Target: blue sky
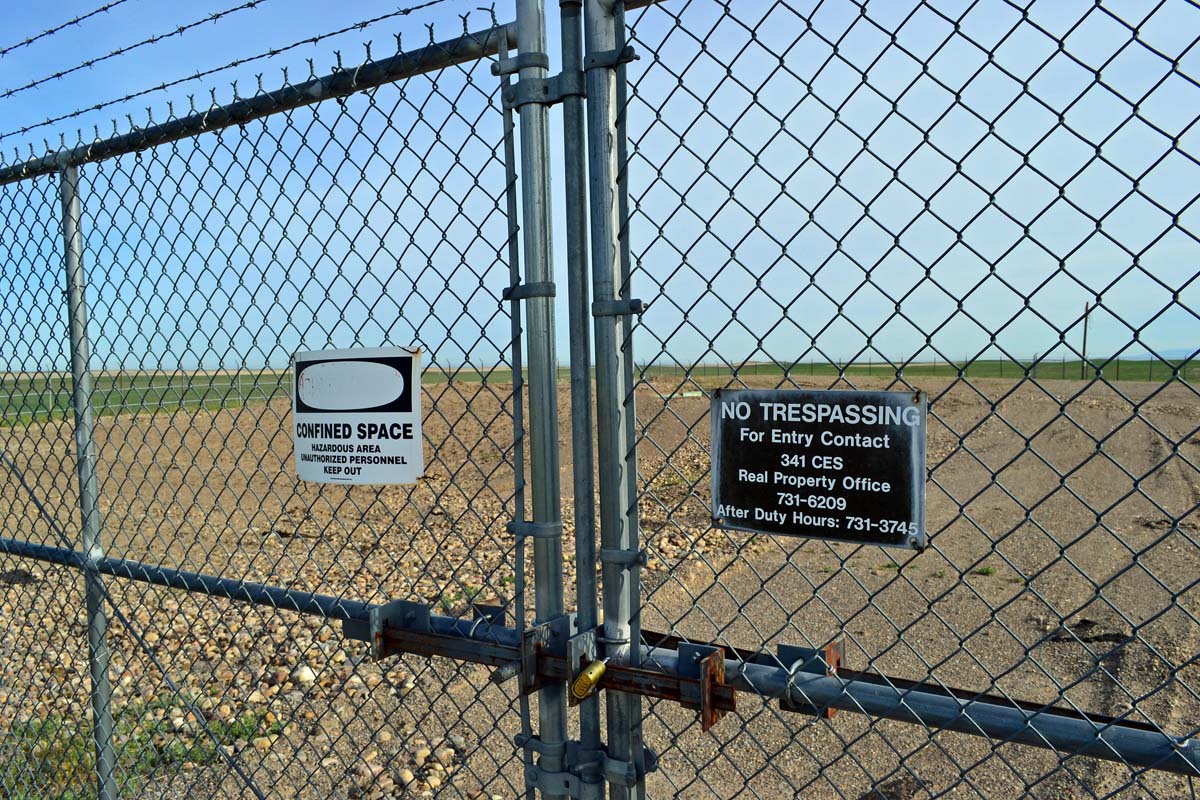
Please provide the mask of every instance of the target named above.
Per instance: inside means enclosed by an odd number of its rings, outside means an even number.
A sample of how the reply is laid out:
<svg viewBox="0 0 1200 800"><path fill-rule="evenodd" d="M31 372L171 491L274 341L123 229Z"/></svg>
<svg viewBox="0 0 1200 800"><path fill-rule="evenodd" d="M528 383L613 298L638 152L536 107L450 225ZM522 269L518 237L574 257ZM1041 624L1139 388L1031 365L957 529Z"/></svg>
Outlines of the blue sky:
<svg viewBox="0 0 1200 800"><path fill-rule="evenodd" d="M1198 232L1200 69L1200 11L1185 3L1106 3L1060 2L1034 2L1026 13L1006 2L870 3L863 14L853 3L739 4L736 19L714 4L686 6L673 27L672 4L646 10L634 30L643 49L671 53L643 69L630 117L637 153L631 172L639 210L632 223L636 242L641 228L640 276L661 285L658 352L675 354L697 338L713 343L696 357L712 360L752 352L769 359L804 348L798 358L917 358L1058 354L1080 346L1083 304L1100 302L1091 319L1089 353L1193 352L1199 339Z"/></svg>
<svg viewBox="0 0 1200 800"><path fill-rule="evenodd" d="M637 332L636 355L642 361L907 359L1064 353L1080 344L1083 303L1098 301L1088 342L1092 354L1190 353L1200 339L1198 187L1200 12L1185 2L1125 3L1036 2L1025 15L1009 2L870 3L863 14L851 3L782 3L741 0L729 9L714 0L673 1L629 15L642 59L629 70L636 92L630 107L633 292L653 303ZM508 324L494 297L507 282L494 80L481 64L364 96L83 169L98 367L281 366L294 348L423 343L439 366L503 360ZM236 79L243 94L280 84L285 65L293 80L333 69L340 48L344 64L393 52L397 32L407 48L462 31L458 14L470 12L472 29L489 22L475 3L449 2L20 135L19 128L396 10L384 3L261 3L0 100L0 144L5 158L98 124L103 135L146 121L185 111L189 93L226 102ZM61 360L52 185L44 181L0 190L0 252L9 254L0 319L9 369ZM0 93L240 4L123 1L117 8L0 58ZM99 2L15 7L0 49L98 6ZM560 200L556 205L559 284L564 286ZM33 312L13 307L13 293L38 297ZM559 352L566 357L566 316L560 301ZM551 5L552 50L558 21Z"/></svg>

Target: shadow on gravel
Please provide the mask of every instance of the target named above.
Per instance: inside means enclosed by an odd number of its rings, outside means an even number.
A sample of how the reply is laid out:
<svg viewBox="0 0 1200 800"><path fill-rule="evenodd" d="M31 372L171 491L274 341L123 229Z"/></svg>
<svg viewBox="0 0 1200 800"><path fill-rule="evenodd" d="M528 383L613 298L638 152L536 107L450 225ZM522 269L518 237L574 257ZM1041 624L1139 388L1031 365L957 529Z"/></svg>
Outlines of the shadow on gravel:
<svg viewBox="0 0 1200 800"><path fill-rule="evenodd" d="M28 585L37 583L38 579L31 573L22 569L11 570L0 572L0 584L12 586L21 585Z"/></svg>
<svg viewBox="0 0 1200 800"><path fill-rule="evenodd" d="M922 789L921 782L915 777L909 774L876 786L858 799L861 800L913 800Z"/></svg>

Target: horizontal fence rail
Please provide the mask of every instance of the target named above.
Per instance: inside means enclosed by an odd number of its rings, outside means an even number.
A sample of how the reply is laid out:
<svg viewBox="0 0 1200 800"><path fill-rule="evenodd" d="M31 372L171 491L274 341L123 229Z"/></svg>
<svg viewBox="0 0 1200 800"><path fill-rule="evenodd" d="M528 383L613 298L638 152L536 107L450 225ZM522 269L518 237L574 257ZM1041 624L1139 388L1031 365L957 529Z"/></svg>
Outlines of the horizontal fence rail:
<svg viewBox="0 0 1200 800"><path fill-rule="evenodd" d="M764 699L786 700L821 712L832 708L1005 741L1009 741L1189 775L1200 769L1200 748L1194 739L1175 739L1151 727L1058 707L1023 706L1008 699L973 697L968 692L952 693L941 687L913 684L866 671L846 671L832 676L816 675L791 665L751 663L739 658L726 658L724 667L731 687ZM155 566L122 559L104 558L90 561L81 553L67 549L0 538L0 552L81 569L91 566L102 574L352 623L367 623L375 606L368 603ZM521 636L519 629L432 614L429 633L446 639L416 642L410 631L383 632L396 651L448 656L497 667L519 660ZM678 650L646 647L637 662L642 670L678 679L681 674ZM452 641L458 638L500 645L499 649L460 648ZM661 692L632 682L620 683L623 691L663 696ZM560 679L567 676L565 663L544 667ZM617 682L622 682L618 663L611 664Z"/></svg>
<svg viewBox="0 0 1200 800"><path fill-rule="evenodd" d="M59 169L103 160L238 125L278 113L346 96L385 84L394 83L448 67L475 61L497 54L501 49L515 46L515 22L510 24L458 37L386 59L370 62L298 84L291 85L164 123L19 163L0 167L0 186L36 176L55 174Z"/></svg>

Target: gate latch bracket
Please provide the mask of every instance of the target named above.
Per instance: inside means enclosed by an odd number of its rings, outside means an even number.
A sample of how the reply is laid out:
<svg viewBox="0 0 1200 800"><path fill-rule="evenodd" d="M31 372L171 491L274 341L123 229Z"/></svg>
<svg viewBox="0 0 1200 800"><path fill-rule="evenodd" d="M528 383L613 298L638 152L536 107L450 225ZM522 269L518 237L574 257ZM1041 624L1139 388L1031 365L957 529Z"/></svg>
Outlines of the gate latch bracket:
<svg viewBox="0 0 1200 800"><path fill-rule="evenodd" d="M526 768L526 786L540 790L546 794L579 797L581 784L605 781L616 786L635 787L647 774L658 769L658 756L652 749L642 747L642 768L633 763L609 757L605 749L584 749L581 742L573 740L562 743L545 743L538 736L518 734L514 739L515 745L531 754L561 758L562 772L549 772L539 765Z"/></svg>
<svg viewBox="0 0 1200 800"><path fill-rule="evenodd" d="M506 524L506 531L518 539L525 537L536 539L558 539L562 537L563 529L561 521L551 522L513 521Z"/></svg>
<svg viewBox="0 0 1200 800"><path fill-rule="evenodd" d="M520 659L521 691L526 694L534 692L542 687L544 680L539 673L539 659L542 654L566 658L567 643L576 626L574 613L562 615L525 629L521 632Z"/></svg>
<svg viewBox="0 0 1200 800"><path fill-rule="evenodd" d="M609 784L630 788L634 787L648 774L658 769L658 755L650 748L642 746L643 767L639 768L635 763L610 757L605 748L586 750L579 741L569 741L566 750L566 762L570 771L586 783L590 777L602 775Z"/></svg>
<svg viewBox="0 0 1200 800"><path fill-rule="evenodd" d="M376 660L382 660L393 653L387 647L384 634L385 630L402 630L429 633L431 629L431 613L429 607L424 604L400 600L396 600L383 605L374 606L370 610L368 618L368 640L372 649L372 657Z"/></svg>
<svg viewBox="0 0 1200 800"><path fill-rule="evenodd" d="M550 63L548 54L543 52L524 52L510 57L497 60L491 66L492 75L499 76L513 74L524 68L536 68L549 69Z"/></svg>
<svg viewBox="0 0 1200 800"><path fill-rule="evenodd" d="M549 772L538 766L527 766L525 770L526 787L536 789L546 796L567 796L575 798L580 797L580 782L578 777L568 772Z"/></svg>
<svg viewBox="0 0 1200 800"><path fill-rule="evenodd" d="M678 646L678 670L680 677L693 680L681 683L680 702L685 707L699 710L702 731L707 732L728 712L717 707L714 688L725 685L724 649L718 646L682 643Z"/></svg>
<svg viewBox="0 0 1200 800"><path fill-rule="evenodd" d="M543 795L580 797L580 778L574 770L570 770L571 742L545 743L536 735L518 734L513 740L515 745L527 752L525 775L525 783L528 788L538 789ZM533 753L543 756L551 756L560 760L567 769L554 772L548 771L540 765L531 764Z"/></svg>
<svg viewBox="0 0 1200 800"><path fill-rule="evenodd" d="M501 95L504 110L514 110L531 103L550 105L560 102L568 96L586 96L583 71L575 70L544 78L521 78L515 83L503 87ZM526 52L494 62L491 67L492 74L498 76L512 75L526 68L549 69L550 63L548 55L543 52Z"/></svg>

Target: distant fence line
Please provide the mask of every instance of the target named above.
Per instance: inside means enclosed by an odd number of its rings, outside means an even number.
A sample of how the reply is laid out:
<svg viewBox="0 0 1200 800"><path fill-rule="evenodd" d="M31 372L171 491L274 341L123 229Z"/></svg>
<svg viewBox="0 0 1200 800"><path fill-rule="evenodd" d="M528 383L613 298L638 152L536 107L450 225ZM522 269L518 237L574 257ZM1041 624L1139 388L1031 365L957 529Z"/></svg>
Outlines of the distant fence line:
<svg viewBox="0 0 1200 800"><path fill-rule="evenodd" d="M894 362L872 359L839 363L810 359L792 363L768 362L673 364L651 363L637 366L642 377L719 378L830 376L896 378L916 377L1136 381L1193 380L1200 376L1200 360L1165 361L1158 359L1112 359L1084 362L1078 359L1041 359L1033 357L1026 361L997 359L956 362ZM173 372L117 371L97 374L92 395L98 414L207 407L234 407L254 402L267 402L290 394L287 370ZM40 419L70 411L72 393L69 374L53 372L11 373L0 381L0 406L7 421ZM422 377L425 385L458 381L477 383L483 380L499 383L512 382L511 370L505 366L487 370L476 367L427 369ZM560 378L568 375L569 367L560 366Z"/></svg>

